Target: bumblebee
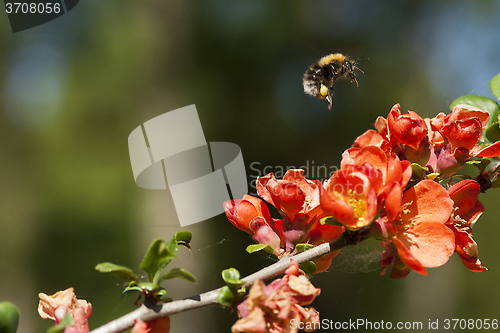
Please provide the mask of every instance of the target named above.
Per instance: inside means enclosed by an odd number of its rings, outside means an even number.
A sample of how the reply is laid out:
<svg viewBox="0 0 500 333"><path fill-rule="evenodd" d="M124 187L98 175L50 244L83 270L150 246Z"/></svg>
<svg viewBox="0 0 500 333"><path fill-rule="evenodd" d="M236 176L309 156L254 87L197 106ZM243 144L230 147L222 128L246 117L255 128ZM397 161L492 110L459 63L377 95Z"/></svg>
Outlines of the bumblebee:
<svg viewBox="0 0 500 333"><path fill-rule="evenodd" d="M328 109L332 108L333 84L337 79L349 76L352 81L359 85L356 79L355 70L363 71L356 66L360 60L352 60L347 56L340 53L335 53L323 57L316 63L310 66L310 68L304 73L303 82L304 92L309 95L317 97L321 99L326 99L329 103Z"/></svg>

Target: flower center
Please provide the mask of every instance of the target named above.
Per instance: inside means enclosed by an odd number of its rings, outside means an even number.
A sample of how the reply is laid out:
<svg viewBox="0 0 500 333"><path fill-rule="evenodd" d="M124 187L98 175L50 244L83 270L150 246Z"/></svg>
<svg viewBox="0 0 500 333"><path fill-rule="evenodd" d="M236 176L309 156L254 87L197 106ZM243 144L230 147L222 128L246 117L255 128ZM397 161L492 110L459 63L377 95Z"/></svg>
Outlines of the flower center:
<svg viewBox="0 0 500 333"><path fill-rule="evenodd" d="M358 198L358 197L355 190L350 189L348 192L348 198L347 203L353 208L356 215L359 219L362 219L367 209L367 205L366 200Z"/></svg>

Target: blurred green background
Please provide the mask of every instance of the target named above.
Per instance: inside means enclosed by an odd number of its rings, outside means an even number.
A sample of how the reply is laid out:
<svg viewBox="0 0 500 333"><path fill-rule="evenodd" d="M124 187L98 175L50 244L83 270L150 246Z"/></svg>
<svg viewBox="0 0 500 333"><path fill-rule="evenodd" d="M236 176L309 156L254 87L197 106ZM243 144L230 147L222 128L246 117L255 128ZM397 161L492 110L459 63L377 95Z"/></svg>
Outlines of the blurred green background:
<svg viewBox="0 0 500 333"><path fill-rule="evenodd" d="M490 97L489 80L500 71L500 1L313 1L175 1L85 0L64 16L35 28L12 34L5 11L0 14L0 301L10 300L21 308L20 333L44 332L52 323L37 316L38 292L50 294L74 286L77 296L93 303L92 329L133 309L134 296L119 298L122 288L119 279L93 271L97 262L110 261L137 269L149 243L158 236L167 239L180 228L169 191L144 190L135 185L128 155L127 137L134 128L157 115L191 104L196 104L207 141L226 141L238 144L242 150L250 183L266 166L269 173L290 166L338 166L341 154L359 134L372 127L377 115L386 116L395 102L428 118L445 111L454 99L467 93ZM473 231L486 273L470 273L454 255L444 267L428 270L427 278L414 273L401 281L378 276L377 264L379 251L376 243L367 243L341 253L328 273L313 277L313 283L323 291L313 304L323 318L335 321L363 319L374 321L421 321L426 329L429 320L443 322L444 318L500 319L500 261L498 257L498 190L480 196L487 209ZM252 240L221 216L186 228L194 233L192 253L181 248L181 261L174 261L170 267L184 267L196 275L200 283L194 286L185 281L166 281L164 285L173 299L187 297L222 286L221 271L233 266L245 276L273 262L263 254L246 255L245 248ZM336 82L333 108L329 112L326 102L305 95L302 91L302 73L321 56L338 51L357 59L370 58L359 65L364 72L358 74L359 88L348 80ZM238 315L213 306L172 317L172 332L228 332Z"/></svg>

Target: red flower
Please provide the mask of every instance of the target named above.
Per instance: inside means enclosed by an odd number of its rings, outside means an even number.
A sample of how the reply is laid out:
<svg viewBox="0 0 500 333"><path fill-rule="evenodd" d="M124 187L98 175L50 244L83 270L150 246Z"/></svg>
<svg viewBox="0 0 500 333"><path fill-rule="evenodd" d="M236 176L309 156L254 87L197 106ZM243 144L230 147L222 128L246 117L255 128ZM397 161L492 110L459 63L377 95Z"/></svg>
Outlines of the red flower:
<svg viewBox="0 0 500 333"><path fill-rule="evenodd" d="M367 146L363 148L352 148L348 149L342 154L341 169L349 170L350 165L362 166L365 165L367 166L366 172L369 177L372 184L377 192L380 190L383 185L384 181L387 176L387 155L382 149L375 146Z"/></svg>
<svg viewBox="0 0 500 333"><path fill-rule="evenodd" d="M441 113L432 119L426 118L424 119L414 112L410 111L406 115L402 115L398 103L390 110L387 120L380 116L375 123L376 132L369 130L357 138L353 146L355 148L362 148L372 146L379 147L389 156L394 153L407 160L431 168L432 172L441 174L442 178L449 177L458 171L470 157L500 157L500 140L486 147L477 145L488 121L489 113L469 105L458 105L454 107L452 113L447 115Z"/></svg>
<svg viewBox="0 0 500 333"><path fill-rule="evenodd" d="M378 131L369 130L357 138L353 146L355 148L362 148L372 146L380 148L389 156L396 154L403 158L403 157L412 162L424 165L429 158L430 123L427 119L422 119L419 115L412 111L408 111L408 114L402 115L400 105L396 104L392 108L388 116L387 120L382 117L378 117L375 123L375 127Z"/></svg>
<svg viewBox="0 0 500 333"><path fill-rule="evenodd" d="M295 245L302 241L315 246L339 237L345 229L341 226L321 225L319 218L325 215L319 205L319 191L321 186L318 180L314 182L306 179L303 174L304 170L289 170L285 175L283 180L277 180L272 173L262 177L257 180L259 194L279 210L284 219L275 219L270 216L268 208L263 201L258 198L247 195L241 200L228 201L224 203L225 212L231 223L240 229L250 234L258 243L271 245L279 259L282 255L292 255L295 250ZM317 273L324 271L330 266L332 258L339 252L338 251L316 259Z"/></svg>
<svg viewBox="0 0 500 333"><path fill-rule="evenodd" d="M368 130L361 135L357 137L352 147L355 148L363 148L368 146L372 146L381 148L385 153L389 152L389 145L386 137L376 131L372 130ZM386 120L380 117L381 119Z"/></svg>
<svg viewBox="0 0 500 333"><path fill-rule="evenodd" d="M431 150L431 154L426 166L430 168L434 173L439 173L442 178L446 178L451 176L457 172L465 163L470 157L470 152L466 148L462 147L457 148L452 154L452 147L450 143L445 143L445 147L434 150Z"/></svg>
<svg viewBox="0 0 500 333"><path fill-rule="evenodd" d="M412 174L411 163L406 160L400 161L396 154L387 155L381 148L374 146L367 146L363 148L351 148L345 151L342 156L341 167L345 167L350 164L359 165L369 164L381 173L381 178L374 172L371 173L371 183L375 188L380 199L384 199L385 193L392 187L394 182L398 183L403 189L408 183Z"/></svg>
<svg viewBox="0 0 500 333"><path fill-rule="evenodd" d="M449 177L458 171L469 158L473 156L484 157L495 157L500 155L500 141L485 148L477 145L488 122L489 117L488 113L472 106L468 105L458 105L453 108L452 113L447 115L441 114L429 121L431 127L434 132L434 136L432 141L430 141L433 146L431 150L431 155L427 164L435 172L440 173L443 178Z"/></svg>
<svg viewBox="0 0 500 333"><path fill-rule="evenodd" d="M343 153L341 167L329 180L325 181L321 197L321 204L325 214L329 213L345 226L353 231L369 225L375 218L383 203L396 184L401 188L405 187L410 179L412 172L410 161L402 161L394 154L388 155L380 148L376 146L366 146L362 148L350 148Z"/></svg>
<svg viewBox="0 0 500 333"><path fill-rule="evenodd" d="M443 136L439 131L443 126L444 122L445 114L441 112L435 117L431 119L425 117L424 120L428 129L428 140L431 146L435 148L439 147L443 147L445 144L445 140Z"/></svg>
<svg viewBox="0 0 500 333"><path fill-rule="evenodd" d="M56 325L60 323L68 313L73 317L74 324L65 328L64 333L89 333L88 320L92 312L92 307L90 303L84 300L78 300L75 295L73 287L65 290L57 292L53 295L49 296L43 293L39 293L40 303L39 301L38 312L43 319L53 319Z"/></svg>
<svg viewBox="0 0 500 333"><path fill-rule="evenodd" d="M319 210L319 190L320 186L317 182L306 179L304 175L304 170L298 169L290 169L285 174L282 180L277 180L272 173L257 179L257 189L259 196L274 206L291 221L299 220L306 224L312 223Z"/></svg>
<svg viewBox="0 0 500 333"><path fill-rule="evenodd" d="M490 117L488 113L472 106L462 104L454 107L452 113L440 119L433 119L432 123L450 143L452 154L455 154L456 149L461 148L467 150L470 156L487 157L496 157L500 156L500 140L488 146L484 147L477 145Z"/></svg>
<svg viewBox="0 0 500 333"><path fill-rule="evenodd" d="M469 179L457 183L448 190L450 196L454 203L455 209L452 216L446 225L455 233L456 251L461 260L468 269L475 272L481 272L487 270L481 263L478 257L477 245L472 236L472 229L474 225L484 211L484 206L479 202L478 198L480 191L480 186L478 182Z"/></svg>
<svg viewBox="0 0 500 333"><path fill-rule="evenodd" d="M170 317L166 316L168 317L163 317L159 319L147 322L147 323L139 319L135 319L135 324L130 333L169 333L170 329Z"/></svg>
<svg viewBox="0 0 500 333"><path fill-rule="evenodd" d="M339 237L344 231L344 227L326 224L321 224L319 218L314 224L308 234L305 240L306 243L316 246L326 242L328 242ZM327 270L331 265L332 259L337 256L340 251L335 251L319 258L314 261L316 268L315 274L321 273Z"/></svg>
<svg viewBox="0 0 500 333"><path fill-rule="evenodd" d="M489 119L489 114L473 106L461 104L454 107L451 114L446 115L443 120L442 127L439 128L440 133L452 144L452 152L453 154L458 147L462 147L471 150L477 143L480 140L483 130L487 124Z"/></svg>
<svg viewBox="0 0 500 333"><path fill-rule="evenodd" d="M317 217L321 212L320 202L319 197L321 185L320 181L313 181L309 180L304 177L304 170L298 169L291 169L286 172L282 180L277 180L272 173L257 179L257 189L259 196L277 208L283 218L281 222L282 232L286 244L285 251L290 253L296 244L303 241Z"/></svg>
<svg viewBox="0 0 500 333"><path fill-rule="evenodd" d="M396 187L394 193L386 201L386 209L387 215L377 220L373 227L382 229L381 234L386 234L388 239L392 241L403 264L420 274L426 275L425 267L431 268L440 266L447 262L450 256L454 253L455 243L455 237L445 225L451 215L453 208L453 202L444 188L433 181L427 179L420 182L405 193L401 199L401 190ZM394 250L386 246L387 250L382 257L387 260L394 254Z"/></svg>
<svg viewBox="0 0 500 333"><path fill-rule="evenodd" d="M249 195L245 195L242 200L233 200L224 202L224 208L229 221L238 228L248 233L260 244L268 244L275 250L276 254L280 255L280 245L281 243L280 232L277 228L281 229L281 225L279 221L271 218L268 208L263 201L258 198L253 197Z"/></svg>
<svg viewBox="0 0 500 333"><path fill-rule="evenodd" d="M261 280L257 280L253 285L250 290L248 298L238 306L238 311L242 318L237 321L232 327L232 332L261 333L267 332L272 333L279 333L284 332L297 333L299 326L309 327L312 329L305 329L309 332L319 328L319 313L313 308L304 308L303 305L309 305L320 292L320 289L315 288L310 282L302 271L299 270L298 263L292 260L290 265L282 279L277 279L267 286Z"/></svg>
<svg viewBox="0 0 500 333"><path fill-rule="evenodd" d="M370 165L366 164L362 166L352 165L346 166L333 174L331 178L325 181L321 194L321 205L326 215L331 215L335 218L347 228L353 230L357 230L370 224L375 218L377 211L377 185L373 185L381 182L382 174Z"/></svg>
<svg viewBox="0 0 500 333"><path fill-rule="evenodd" d="M427 136L427 127L423 119L416 113L412 111L408 111L408 114L401 115L400 105L396 104L391 110L388 116L387 121L388 127L390 134L397 138L398 142L408 146L415 150L419 150L422 143Z"/></svg>

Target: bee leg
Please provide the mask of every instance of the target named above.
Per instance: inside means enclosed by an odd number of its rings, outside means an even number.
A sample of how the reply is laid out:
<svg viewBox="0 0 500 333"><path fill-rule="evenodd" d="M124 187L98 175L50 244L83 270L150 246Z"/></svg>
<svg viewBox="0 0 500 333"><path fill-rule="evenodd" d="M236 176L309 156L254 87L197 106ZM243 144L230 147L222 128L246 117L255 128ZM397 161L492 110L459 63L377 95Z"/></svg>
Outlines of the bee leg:
<svg viewBox="0 0 500 333"><path fill-rule="evenodd" d="M328 104L328 109L331 110L332 106L332 100L333 92L331 95L327 95L326 98L327 102L328 100L329 106Z"/></svg>
<svg viewBox="0 0 500 333"><path fill-rule="evenodd" d="M351 79L351 81L355 82L357 85L358 88L359 86L358 82L357 80L354 74L355 73L353 73L349 74L349 75Z"/></svg>

